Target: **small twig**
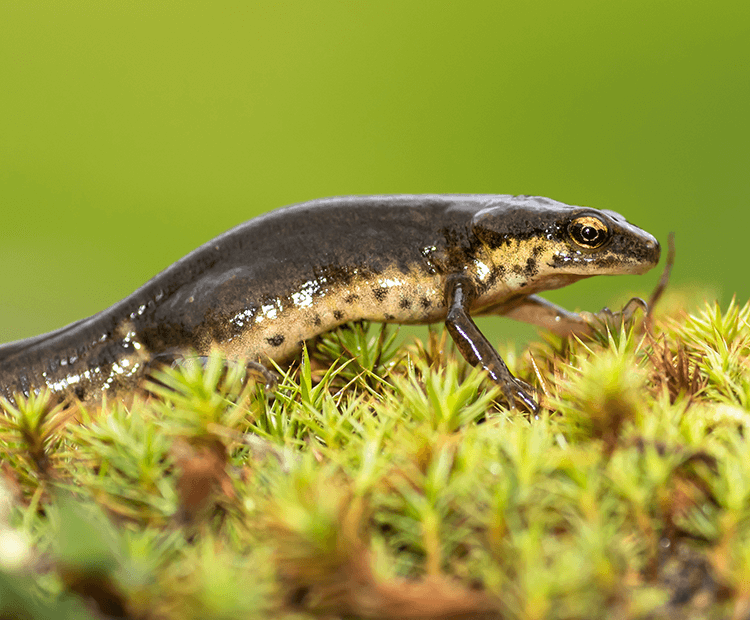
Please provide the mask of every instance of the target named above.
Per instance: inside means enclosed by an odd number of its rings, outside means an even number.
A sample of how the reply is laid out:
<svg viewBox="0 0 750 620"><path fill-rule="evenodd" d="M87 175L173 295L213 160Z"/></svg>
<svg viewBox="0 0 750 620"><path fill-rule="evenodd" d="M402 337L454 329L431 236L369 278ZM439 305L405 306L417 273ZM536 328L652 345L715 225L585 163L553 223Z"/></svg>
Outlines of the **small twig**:
<svg viewBox="0 0 750 620"><path fill-rule="evenodd" d="M670 232L668 238L668 251L665 266L659 281L658 282L648 301L647 319L650 317L656 304L661 297L668 284L672 268L674 264L675 256L674 232Z"/></svg>

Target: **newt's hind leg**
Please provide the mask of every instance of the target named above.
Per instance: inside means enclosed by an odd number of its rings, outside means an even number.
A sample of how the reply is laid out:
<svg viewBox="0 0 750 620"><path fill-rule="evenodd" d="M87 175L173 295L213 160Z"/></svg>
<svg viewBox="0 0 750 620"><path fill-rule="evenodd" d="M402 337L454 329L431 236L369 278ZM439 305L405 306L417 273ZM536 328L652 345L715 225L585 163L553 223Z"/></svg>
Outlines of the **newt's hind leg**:
<svg viewBox="0 0 750 620"><path fill-rule="evenodd" d="M246 361L244 365L249 373L262 380L266 391L271 391L276 388L278 381L278 376L272 371L267 368L261 363L253 361ZM197 356L189 359L196 361L204 366L208 363L209 356ZM225 368L238 364L238 362L230 359L225 359ZM177 361L172 364L177 365L181 362Z"/></svg>
<svg viewBox="0 0 750 620"><path fill-rule="evenodd" d="M173 368L187 364L196 363L200 364L205 368L209 360L209 356L203 355L183 355L174 353L156 355L149 361L149 366L154 366L160 364L170 365ZM250 374L260 378L263 382L265 391L271 391L275 389L278 383L278 375L259 362L251 361L246 361L244 365ZM230 359L225 359L224 362L226 368L239 363Z"/></svg>

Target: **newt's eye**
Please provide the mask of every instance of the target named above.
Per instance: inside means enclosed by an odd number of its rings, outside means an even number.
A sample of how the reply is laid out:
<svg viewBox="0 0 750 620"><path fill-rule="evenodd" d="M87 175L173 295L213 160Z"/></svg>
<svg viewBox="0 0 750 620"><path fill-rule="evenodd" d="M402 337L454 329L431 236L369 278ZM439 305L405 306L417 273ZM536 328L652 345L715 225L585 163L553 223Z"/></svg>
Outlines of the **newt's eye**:
<svg viewBox="0 0 750 620"><path fill-rule="evenodd" d="M610 235L608 226L599 218L592 215L585 215L573 219L568 226L568 232L575 243L587 249L595 249L600 247L609 239Z"/></svg>

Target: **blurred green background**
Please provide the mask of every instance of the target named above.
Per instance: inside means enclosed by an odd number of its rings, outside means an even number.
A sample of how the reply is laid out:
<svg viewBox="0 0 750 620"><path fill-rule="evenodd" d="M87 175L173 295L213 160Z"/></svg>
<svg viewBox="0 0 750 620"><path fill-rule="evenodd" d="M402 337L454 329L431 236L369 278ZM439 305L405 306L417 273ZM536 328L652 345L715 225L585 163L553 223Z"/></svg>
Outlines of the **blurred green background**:
<svg viewBox="0 0 750 620"><path fill-rule="evenodd" d="M563 0L462 2L433 0L246 2L180 2L79 0L74 3L7 0L0 5L0 342L37 334L97 312L126 295L175 260L217 234L266 210L315 197L348 194L447 192L540 194L571 203L617 210L664 241L670 229L678 235L674 283L710 286L725 304L735 292L743 303L750 292L746 271L750 212L750 3L746 1ZM643 277L593 278L547 296L568 307L594 310L633 293L648 294L658 278L657 270ZM484 321L495 340L528 334L497 318Z"/></svg>

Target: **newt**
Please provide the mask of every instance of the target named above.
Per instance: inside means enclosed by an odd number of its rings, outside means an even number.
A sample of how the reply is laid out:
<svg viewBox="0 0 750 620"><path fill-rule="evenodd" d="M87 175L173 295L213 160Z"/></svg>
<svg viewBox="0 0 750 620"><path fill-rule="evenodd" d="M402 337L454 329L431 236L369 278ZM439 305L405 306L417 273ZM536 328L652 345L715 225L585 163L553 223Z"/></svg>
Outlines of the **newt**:
<svg viewBox="0 0 750 620"><path fill-rule="evenodd" d="M394 195L337 197L314 200L274 210L229 230L178 260L127 297L95 315L46 334L0 345L0 395L13 402L15 393L28 396L48 387L58 399L78 400L88 404L136 390L155 365L219 349L230 359L249 359L258 364L287 360L297 354L305 341L349 321L364 320L404 324L427 324L443 321L459 350L470 364L481 366L501 388L511 407L521 404L534 412L538 406L527 385L513 376L500 356L471 318L476 315L504 315L564 334L590 331L590 318L556 306L536 295L594 275L641 274L656 266L661 252L658 240L612 211L572 206L544 197L500 195Z"/></svg>

